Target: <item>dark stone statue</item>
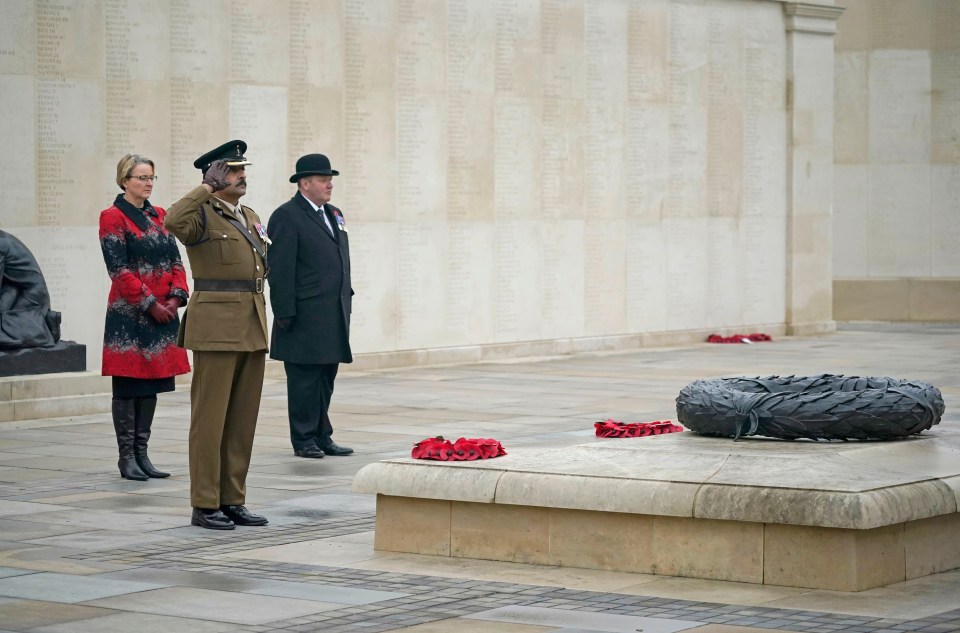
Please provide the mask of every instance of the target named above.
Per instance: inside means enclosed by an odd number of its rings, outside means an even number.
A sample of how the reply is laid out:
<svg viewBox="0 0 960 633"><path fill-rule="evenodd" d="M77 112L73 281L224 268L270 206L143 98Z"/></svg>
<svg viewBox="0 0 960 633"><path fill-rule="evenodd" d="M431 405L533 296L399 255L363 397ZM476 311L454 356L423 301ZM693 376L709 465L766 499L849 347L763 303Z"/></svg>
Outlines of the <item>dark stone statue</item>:
<svg viewBox="0 0 960 633"><path fill-rule="evenodd" d="M81 371L85 369L85 346L68 341L60 342L61 313L50 309L50 297L43 275L35 258L22 241L0 229L0 376L68 371Z"/></svg>
<svg viewBox="0 0 960 633"><path fill-rule="evenodd" d="M36 260L30 251L19 239L0 229L0 350L53 346L60 338L60 313L51 310L49 293L42 273Z"/></svg>

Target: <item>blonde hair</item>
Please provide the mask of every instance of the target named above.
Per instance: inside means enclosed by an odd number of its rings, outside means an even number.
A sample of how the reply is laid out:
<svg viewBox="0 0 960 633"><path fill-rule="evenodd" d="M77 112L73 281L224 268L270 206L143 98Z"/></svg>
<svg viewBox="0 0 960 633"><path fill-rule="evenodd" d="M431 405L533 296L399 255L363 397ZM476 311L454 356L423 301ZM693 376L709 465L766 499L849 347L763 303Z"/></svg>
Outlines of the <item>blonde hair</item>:
<svg viewBox="0 0 960 633"><path fill-rule="evenodd" d="M142 164L148 164L155 170L154 162L150 159L144 156L136 154L127 154L117 163L117 174L116 181L121 190L125 190L124 181L129 178L137 165Z"/></svg>

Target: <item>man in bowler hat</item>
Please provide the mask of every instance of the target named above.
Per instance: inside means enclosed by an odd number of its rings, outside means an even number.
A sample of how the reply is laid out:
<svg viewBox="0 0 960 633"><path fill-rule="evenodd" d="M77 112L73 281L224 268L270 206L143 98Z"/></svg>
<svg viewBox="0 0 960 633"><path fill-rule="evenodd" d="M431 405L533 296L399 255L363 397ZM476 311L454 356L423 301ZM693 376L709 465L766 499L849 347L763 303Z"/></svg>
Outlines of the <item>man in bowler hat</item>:
<svg viewBox="0 0 960 633"><path fill-rule="evenodd" d="M334 178L339 172L332 169L329 159L321 154L310 154L299 158L290 182L297 184L297 193L273 212L269 222L269 234L273 244L269 258L271 270L270 297L274 318L271 346L271 358L283 361L287 379L288 411L291 439L295 455L306 458L349 455L354 450L335 444L328 412L339 364L352 362L349 334L352 294L348 232L342 211L330 204Z"/></svg>
<svg viewBox="0 0 960 633"><path fill-rule="evenodd" d="M169 208L164 226L184 244L192 268L194 290L181 323L178 344L192 350L194 365L191 390L191 421L189 437L189 459L191 483L192 525L219 530L234 529L235 525L250 526L267 525L267 518L251 513L245 506L245 487L261 395L267 346L266 313L263 292L269 238L255 211L238 203L247 190L245 143L235 139L204 154L193 163L203 174L202 183Z"/></svg>

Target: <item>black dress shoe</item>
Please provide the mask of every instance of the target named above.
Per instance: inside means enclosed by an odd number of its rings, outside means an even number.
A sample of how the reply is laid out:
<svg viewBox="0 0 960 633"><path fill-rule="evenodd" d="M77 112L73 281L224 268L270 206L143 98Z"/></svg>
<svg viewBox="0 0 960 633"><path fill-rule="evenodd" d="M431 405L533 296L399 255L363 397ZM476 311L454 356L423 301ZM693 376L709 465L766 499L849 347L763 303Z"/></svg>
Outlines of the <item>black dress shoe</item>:
<svg viewBox="0 0 960 633"><path fill-rule="evenodd" d="M352 448L340 446L335 443L331 440L322 447L323 452L328 455L337 456L344 456L352 454L354 451Z"/></svg>
<svg viewBox="0 0 960 633"><path fill-rule="evenodd" d="M222 512L218 509L193 508L191 521L191 525L197 526L208 529L223 530L231 530L235 529L235 523Z"/></svg>
<svg viewBox="0 0 960 633"><path fill-rule="evenodd" d="M262 526L268 524L268 520L263 516L254 514L247 509L244 505L225 505L220 507L221 512L225 515L237 525L244 526Z"/></svg>
<svg viewBox="0 0 960 633"><path fill-rule="evenodd" d="M294 449L295 455L299 457L312 458L323 458L325 454L323 450L313 445L303 447Z"/></svg>

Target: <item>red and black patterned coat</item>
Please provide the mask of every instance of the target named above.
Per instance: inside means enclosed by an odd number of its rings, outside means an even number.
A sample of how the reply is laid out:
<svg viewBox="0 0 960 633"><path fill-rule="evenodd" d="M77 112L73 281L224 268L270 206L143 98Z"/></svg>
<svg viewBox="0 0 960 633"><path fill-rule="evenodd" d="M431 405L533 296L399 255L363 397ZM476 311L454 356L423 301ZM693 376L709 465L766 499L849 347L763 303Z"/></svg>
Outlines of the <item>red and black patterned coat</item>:
<svg viewBox="0 0 960 633"><path fill-rule="evenodd" d="M165 324L158 323L147 312L156 301L164 301L171 296L179 298L182 306L189 298L185 271L174 237L163 227L164 209L146 204L142 210L135 207L119 195L111 207L101 212L99 224L99 237L106 267L111 281L105 323L102 368L103 375L150 379L165 378L190 372L186 351L176 345L179 317Z"/></svg>

